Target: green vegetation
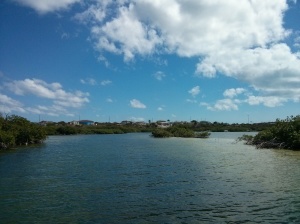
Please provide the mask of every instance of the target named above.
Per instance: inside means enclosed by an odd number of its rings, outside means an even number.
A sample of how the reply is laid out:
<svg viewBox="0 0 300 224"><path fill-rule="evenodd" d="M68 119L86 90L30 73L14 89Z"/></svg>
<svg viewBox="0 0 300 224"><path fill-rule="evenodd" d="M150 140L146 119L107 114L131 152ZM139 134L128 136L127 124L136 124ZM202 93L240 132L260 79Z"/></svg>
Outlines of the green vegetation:
<svg viewBox="0 0 300 224"><path fill-rule="evenodd" d="M122 125L111 123L101 123L97 125L76 125L78 126L69 125L65 123L60 122L56 124L54 123L50 123L45 126L45 128L47 135L65 135L86 134L121 134L139 132L151 132L152 128L145 126L146 127L132 124Z"/></svg>
<svg viewBox="0 0 300 224"><path fill-rule="evenodd" d="M42 122L39 124L33 123L22 117L14 115L3 117L0 113L0 149L6 149L18 146L40 143L44 141L47 135L65 135L88 134L120 134L138 132L152 132L152 136L157 138L172 137L199 138L208 138L211 132L221 132L225 131L232 132L261 131L255 136L245 135L238 140L245 140L247 144L255 145L258 148L278 148L300 150L300 115L295 117L291 116L284 120L276 120L276 122L249 124L232 124L215 122L199 121L194 120L190 122L173 122L169 128L158 128L156 123L149 122L148 124L141 124L132 122L118 123L97 123L97 125L72 125L62 121L57 123L51 122Z"/></svg>
<svg viewBox="0 0 300 224"><path fill-rule="evenodd" d="M208 138L210 134L210 133L206 131L204 132L195 132L191 129L184 127L176 126L172 126L174 127L164 128L157 128L152 131L152 136L155 137L159 138L172 137L176 137L193 138Z"/></svg>
<svg viewBox="0 0 300 224"><path fill-rule="evenodd" d="M183 127L189 128L196 132L208 131L213 132L222 132L226 131L231 132L246 132L261 131L267 129L273 125L274 124L269 122L267 123L240 123L242 124L237 123L229 124L230 123L219 122L199 121L193 120L190 122L184 122L186 123L179 122L173 124L176 125Z"/></svg>
<svg viewBox="0 0 300 224"><path fill-rule="evenodd" d="M238 139L246 141L246 144L254 145L258 148L275 148L296 150L300 150L300 115L294 117L292 116L282 120L277 119L275 125L267 129L260 132L255 136L245 135Z"/></svg>
<svg viewBox="0 0 300 224"><path fill-rule="evenodd" d="M4 117L0 114L0 150L7 149L18 146L34 144L41 143L46 139L46 133L44 129L40 125L32 123L26 119L22 117L14 115Z"/></svg>

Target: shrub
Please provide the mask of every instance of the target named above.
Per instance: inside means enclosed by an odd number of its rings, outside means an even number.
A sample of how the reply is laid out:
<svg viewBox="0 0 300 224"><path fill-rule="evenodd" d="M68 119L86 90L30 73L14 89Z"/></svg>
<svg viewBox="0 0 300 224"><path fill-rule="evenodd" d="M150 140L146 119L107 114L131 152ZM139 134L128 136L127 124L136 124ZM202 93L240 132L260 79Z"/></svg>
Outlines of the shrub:
<svg viewBox="0 0 300 224"><path fill-rule="evenodd" d="M260 132L255 136L251 139L247 139L249 144L256 145L257 148L278 148L287 149L300 150L300 115L294 117L292 116L282 120L277 119L275 125L267 129ZM245 136L243 140L247 140Z"/></svg>
<svg viewBox="0 0 300 224"><path fill-rule="evenodd" d="M6 116L5 118L1 116L0 117L0 149L6 149L11 148L18 145L23 145L39 143L46 139L46 133L43 127L42 127L37 124L32 123L26 119L22 117L14 115L10 115L12 116Z"/></svg>
<svg viewBox="0 0 300 224"><path fill-rule="evenodd" d="M153 130L152 132L152 136L158 138L172 137L173 136L172 133L171 133L168 131L164 129L156 128L158 129Z"/></svg>

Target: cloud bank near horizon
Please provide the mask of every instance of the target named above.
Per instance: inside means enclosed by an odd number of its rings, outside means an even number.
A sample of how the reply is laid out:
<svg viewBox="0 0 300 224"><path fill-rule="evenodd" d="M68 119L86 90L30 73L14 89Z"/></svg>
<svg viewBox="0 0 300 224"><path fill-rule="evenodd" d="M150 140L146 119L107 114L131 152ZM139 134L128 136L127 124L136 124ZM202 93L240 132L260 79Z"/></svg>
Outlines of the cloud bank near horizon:
<svg viewBox="0 0 300 224"><path fill-rule="evenodd" d="M65 91L60 83L48 83L42 80L38 79L27 79L23 80L17 80L5 83L4 85L6 89L18 96L23 97L29 95L46 100L46 105L38 105L33 107L25 106L20 102L4 94L0 94L0 112L10 113L14 111L25 113L46 114L52 116L66 115L67 116L75 116L70 110L72 108L79 108L83 106L89 102L89 93L80 91L70 92Z"/></svg>

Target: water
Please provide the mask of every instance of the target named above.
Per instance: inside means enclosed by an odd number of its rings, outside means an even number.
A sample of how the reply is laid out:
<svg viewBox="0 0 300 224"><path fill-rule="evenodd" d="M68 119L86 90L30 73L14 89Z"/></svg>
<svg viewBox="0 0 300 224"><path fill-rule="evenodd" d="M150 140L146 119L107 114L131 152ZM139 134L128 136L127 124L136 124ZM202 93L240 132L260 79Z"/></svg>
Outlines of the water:
<svg viewBox="0 0 300 224"><path fill-rule="evenodd" d="M7 223L300 223L300 152L273 150L258 150L253 147L233 142L242 133L213 133L209 139L183 139L179 138L159 139L152 138L146 132L138 134L108 135L56 136L49 137L43 146L23 148L0 154L0 223Z"/></svg>

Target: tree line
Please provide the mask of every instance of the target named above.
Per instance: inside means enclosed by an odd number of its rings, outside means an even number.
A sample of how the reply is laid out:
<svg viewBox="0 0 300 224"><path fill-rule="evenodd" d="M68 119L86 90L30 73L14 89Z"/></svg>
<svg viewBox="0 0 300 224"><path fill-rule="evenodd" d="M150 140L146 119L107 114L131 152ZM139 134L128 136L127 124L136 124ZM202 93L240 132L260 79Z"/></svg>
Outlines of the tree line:
<svg viewBox="0 0 300 224"><path fill-rule="evenodd" d="M48 135L65 135L88 134L120 134L138 132L149 132L155 137L194 137L205 138L209 137L209 132L221 132L225 131L232 132L238 132L255 131L259 132L255 137L246 135L239 140L246 140L246 144L250 144L255 145L259 148L271 148L300 149L300 115L294 117L292 116L282 120L277 119L276 122L261 123L251 124L253 123L241 124L231 124L220 122L213 122L191 120L191 122L172 122L172 126L166 129L159 128L154 122L141 126L133 123L122 125L114 123L100 123L96 126L88 126L82 125L72 126L64 122L52 123L43 126L37 123L33 123L22 117L15 115L8 115L4 116L0 113L0 149L6 149L18 146L34 144L40 143L44 141Z"/></svg>

